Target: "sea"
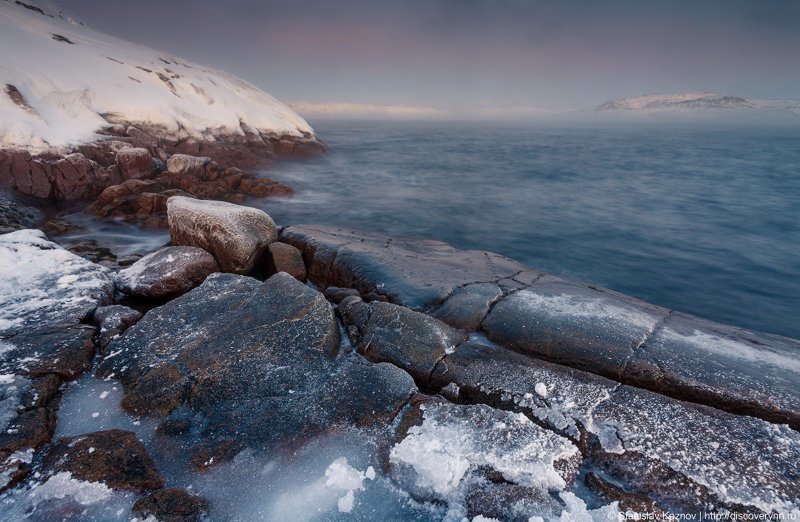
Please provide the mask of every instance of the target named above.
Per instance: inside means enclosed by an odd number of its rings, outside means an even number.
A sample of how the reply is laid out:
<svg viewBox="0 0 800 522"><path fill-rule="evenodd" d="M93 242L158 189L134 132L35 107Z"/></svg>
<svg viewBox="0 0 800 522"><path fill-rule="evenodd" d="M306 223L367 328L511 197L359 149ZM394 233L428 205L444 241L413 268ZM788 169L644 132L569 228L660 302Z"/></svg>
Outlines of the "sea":
<svg viewBox="0 0 800 522"><path fill-rule="evenodd" d="M290 198L254 200L247 203L264 209L281 225L308 223L332 225L386 235L443 240L459 248L488 250L503 254L533 268L604 286L672 309L747 328L800 339L800 127L770 127L637 124L588 127L523 123L466 122L352 121L323 120L310 122L330 149L324 158L281 162L261 174L290 184L297 192ZM114 224L100 224L88 233L103 235L121 251L140 249L164 239L156 233Z"/></svg>

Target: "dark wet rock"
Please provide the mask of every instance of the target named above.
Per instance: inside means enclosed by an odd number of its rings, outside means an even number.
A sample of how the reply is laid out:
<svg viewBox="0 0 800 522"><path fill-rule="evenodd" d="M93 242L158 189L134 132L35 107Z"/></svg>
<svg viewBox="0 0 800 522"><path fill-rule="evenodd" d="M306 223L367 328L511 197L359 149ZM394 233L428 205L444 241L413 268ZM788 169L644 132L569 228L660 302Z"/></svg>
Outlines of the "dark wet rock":
<svg viewBox="0 0 800 522"><path fill-rule="evenodd" d="M432 312L433 316L452 326L469 331L475 331L479 329L482 321L489 311L492 304L504 294L496 283L476 283L456 288L440 307Z"/></svg>
<svg viewBox="0 0 800 522"><path fill-rule="evenodd" d="M93 323L99 328L98 335L98 346L102 352L110 341L120 335L142 317L142 314L138 311L123 305L112 305L100 307L94 311L93 318Z"/></svg>
<svg viewBox="0 0 800 522"><path fill-rule="evenodd" d="M408 372L422 386L427 385L429 377L437 363L448 353L454 351L457 345L467 340L466 334L424 314L394 304L377 302L365 303L355 297L350 297L339 303L338 312L348 330L351 342L358 352L374 362L389 362Z"/></svg>
<svg viewBox="0 0 800 522"><path fill-rule="evenodd" d="M93 339L95 331L93 326L81 324L58 323L31 331L21 332L5 340L4 345L7 356L4 360L11 361L14 371L27 375L38 377L53 373L66 380L74 379L90 368L95 349Z"/></svg>
<svg viewBox="0 0 800 522"><path fill-rule="evenodd" d="M132 265L118 273L118 284L121 291L131 296L156 299L173 298L183 294L202 283L209 274L219 271L219 267L213 256L201 248L185 246L174 246L165 248L147 255L137 261Z"/></svg>
<svg viewBox="0 0 800 522"><path fill-rule="evenodd" d="M195 522L201 520L209 511L209 503L204 499L181 488L164 488L156 491L138 500L133 506L132 511L143 519L153 516L160 522Z"/></svg>
<svg viewBox="0 0 800 522"><path fill-rule="evenodd" d="M140 179L154 177L158 172L158 165L147 149L130 147L122 149L117 153L115 158L116 164L122 179Z"/></svg>
<svg viewBox="0 0 800 522"><path fill-rule="evenodd" d="M34 228L41 222L42 218L41 212L34 208L25 205L16 200L13 196L4 193L0 190L0 234L28 228Z"/></svg>
<svg viewBox="0 0 800 522"><path fill-rule="evenodd" d="M69 251L91 262L113 270L118 267L117 258L115 254L107 247L102 245L95 239L87 239L73 243L68 246Z"/></svg>
<svg viewBox="0 0 800 522"><path fill-rule="evenodd" d="M115 430L101 431L75 437L63 437L51 446L45 454L41 466L41 473L46 477L62 472L70 472L75 479L92 482L102 482L114 489L143 492L164 487L164 481L146 450L133 431Z"/></svg>
<svg viewBox="0 0 800 522"><path fill-rule="evenodd" d="M756 416L777 423L785 423L800 430L800 341L719 324L674 312L647 340L628 365L623 380L627 383L651 389L675 397L714 406L730 412Z"/></svg>
<svg viewBox="0 0 800 522"><path fill-rule="evenodd" d="M215 258L224 272L239 273L246 273L252 270L257 260L263 255L267 248L277 238L277 227L270 217L262 210L216 201L204 201L183 197L172 197L168 202L168 214L170 233L173 245L199 247L211 253Z"/></svg>
<svg viewBox="0 0 800 522"><path fill-rule="evenodd" d="M493 484L489 487L477 487L468 492L466 499L467 515L469 519L479 516L491 519L513 522L530 522L532 513L537 513L537 516L548 515L548 519L559 520L564 507L551 493L540 488L507 483L505 484Z"/></svg>
<svg viewBox="0 0 800 522"><path fill-rule="evenodd" d="M428 500L450 501L463 495L468 496L481 494L498 497L510 484L536 490L541 497L546 497L548 492L569 489L577 476L582 457L577 447L567 439L540 427L523 415L496 409L483 405L455 405L436 398L423 398L411 402L399 424L396 441L389 454L390 476L417 499ZM489 506L475 505L476 511Z"/></svg>
<svg viewBox="0 0 800 522"><path fill-rule="evenodd" d="M0 494L5 491L14 487L28 476L32 470L30 463L32 459L32 452L13 452L3 449L0 453Z"/></svg>
<svg viewBox="0 0 800 522"><path fill-rule="evenodd" d="M780 511L800 501L800 487L793 478L800 476L800 461L795 455L800 449L800 434L786 426L775 425L750 417L741 417L707 407L683 402L647 391L619 384L599 376L476 343L464 343L439 363L432 375L431 388L445 388L456 399L465 403L483 403L524 414L538 423L573 440L607 476L627 492L651 498L664 507L697 510L714 506L727 509L742 508Z"/></svg>
<svg viewBox="0 0 800 522"><path fill-rule="evenodd" d="M81 230L82 227L64 220L54 219L46 222L41 228L49 237L61 235L71 232Z"/></svg>
<svg viewBox="0 0 800 522"><path fill-rule="evenodd" d="M627 363L649 333L668 315L669 311L615 292L570 282L548 275L527 288L513 293L498 302L483 322L482 326L490 340L510 347L520 352L593 372L619 380Z"/></svg>
<svg viewBox="0 0 800 522"><path fill-rule="evenodd" d="M326 298L336 304L340 303L343 300L348 297L360 297L358 290L347 288L333 287L329 287L325 290L324 294Z"/></svg>
<svg viewBox="0 0 800 522"><path fill-rule="evenodd" d="M333 227L305 225L293 225L285 228L281 234L281 241L294 245L302 251L311 279L323 287L332 286L354 288L364 295L373 292L387 297L391 302L419 310L428 309L442 302L458 287L477 282L492 282L515 275L525 267L505 257L487 252L458 250L442 242L427 240L396 239L357 233Z"/></svg>
<svg viewBox="0 0 800 522"><path fill-rule="evenodd" d="M306 268L300 251L293 246L285 243L277 242L273 242L268 246L269 262L268 274L273 274L279 272L285 272L299 280L305 282L307 278Z"/></svg>
<svg viewBox="0 0 800 522"><path fill-rule="evenodd" d="M121 379L125 393L123 406L139 413L168 414L183 404L203 421L193 420L204 441L206 460L198 459L200 465L219 453L232 455L244 446L263 447L298 444L310 437L345 426L384 426L389 424L415 388L410 376L390 365L373 365L354 358L336 359L340 334L330 305L321 294L281 272L262 284L252 278L223 274L211 274L201 286L176 299L147 313L141 320L108 346L106 358L98 365L98 376Z"/></svg>

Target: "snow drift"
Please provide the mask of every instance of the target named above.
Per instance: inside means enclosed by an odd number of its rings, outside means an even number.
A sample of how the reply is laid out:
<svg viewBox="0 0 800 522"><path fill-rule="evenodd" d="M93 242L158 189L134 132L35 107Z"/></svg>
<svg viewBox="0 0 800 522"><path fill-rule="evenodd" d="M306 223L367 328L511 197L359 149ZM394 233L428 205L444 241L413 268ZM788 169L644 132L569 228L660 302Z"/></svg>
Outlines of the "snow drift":
<svg viewBox="0 0 800 522"><path fill-rule="evenodd" d="M98 131L113 124L131 124L158 130L165 138L213 141L228 136L258 135L308 137L314 133L311 127L291 109L260 89L234 76L183 60L169 54L114 38L91 29L49 5L27 1L4 0L0 4L0 125L0 148L19 148L37 152L93 141Z"/></svg>

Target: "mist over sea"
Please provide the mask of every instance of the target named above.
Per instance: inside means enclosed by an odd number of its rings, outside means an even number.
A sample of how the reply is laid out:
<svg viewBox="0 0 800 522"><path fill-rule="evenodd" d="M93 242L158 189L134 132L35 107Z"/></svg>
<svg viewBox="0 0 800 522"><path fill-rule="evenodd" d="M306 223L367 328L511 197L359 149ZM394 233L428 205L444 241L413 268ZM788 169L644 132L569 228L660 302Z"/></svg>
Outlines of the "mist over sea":
<svg viewBox="0 0 800 522"><path fill-rule="evenodd" d="M730 324L800 338L800 127L705 127L642 125L587 128L539 127L529 124L356 121L311 121L319 136L331 146L327 155L319 160L284 163L264 174L290 184L297 192L293 198L249 202L266 210L279 224L318 223L401 236L436 238L459 247L492 250L539 269L589 281L671 308Z"/></svg>

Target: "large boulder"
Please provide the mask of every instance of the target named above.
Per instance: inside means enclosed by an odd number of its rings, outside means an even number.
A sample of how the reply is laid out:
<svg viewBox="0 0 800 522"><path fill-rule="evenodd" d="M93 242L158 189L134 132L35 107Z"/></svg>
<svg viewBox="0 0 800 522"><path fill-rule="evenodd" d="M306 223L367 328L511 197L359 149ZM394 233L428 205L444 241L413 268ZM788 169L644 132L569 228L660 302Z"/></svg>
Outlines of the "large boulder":
<svg viewBox="0 0 800 522"><path fill-rule="evenodd" d="M165 248L147 255L137 261L132 265L118 273L119 289L130 296L158 299L172 298L183 294L202 283L209 274L219 271L219 267L213 256L201 248L184 246L177 246Z"/></svg>
<svg viewBox="0 0 800 522"><path fill-rule="evenodd" d="M206 167L211 164L211 159L207 157L198 157L185 154L173 154L167 161L167 172L193 177L204 178L206 173Z"/></svg>
<svg viewBox="0 0 800 522"><path fill-rule="evenodd" d="M330 306L323 295L282 272L262 283L247 277L213 273L201 286L147 314L119 338L111 342L97 371L99 376L121 379L125 394L122 406L137 414L182 415L184 404L192 414L191 420L204 441L213 447L228 447L227 456L245 446L258 448L301 444L307 438L349 426L388 426L401 406L416 389L408 374L388 364L370 365L356 356L336 358L340 343L338 326Z"/></svg>
<svg viewBox="0 0 800 522"><path fill-rule="evenodd" d="M277 228L271 217L261 210L217 201L203 201L180 196L170 198L167 203L169 229L173 245L199 247L211 253L215 258L223 272L243 274L252 270L256 262L264 253L267 248L277 237Z"/></svg>
<svg viewBox="0 0 800 522"><path fill-rule="evenodd" d="M428 310L445 300L457 287L476 282L496 281L514 276L527 268L509 259L493 253L480 251L463 251L438 241L380 237L332 227L305 225L293 225L285 228L281 234L281 241L294 245L302 251L311 279L324 287L331 286L357 288L363 295L374 293L386 296L390 301L418 310Z"/></svg>
<svg viewBox="0 0 800 522"><path fill-rule="evenodd" d="M89 482L102 482L114 489L136 491L140 492L158 489L164 486L164 481L149 454L133 432L116 429L91 433L74 437L62 437L45 452L40 471L45 478L60 473L70 473L73 478Z"/></svg>

